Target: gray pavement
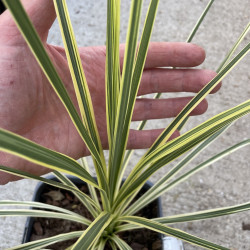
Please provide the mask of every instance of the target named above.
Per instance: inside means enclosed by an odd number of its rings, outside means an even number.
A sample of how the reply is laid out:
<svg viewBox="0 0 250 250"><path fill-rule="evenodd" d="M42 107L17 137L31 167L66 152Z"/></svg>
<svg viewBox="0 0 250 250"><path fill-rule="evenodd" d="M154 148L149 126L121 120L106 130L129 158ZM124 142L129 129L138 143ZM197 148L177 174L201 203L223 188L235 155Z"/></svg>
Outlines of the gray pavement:
<svg viewBox="0 0 250 250"><path fill-rule="evenodd" d="M164 215L169 215L233 205L249 201L250 160L248 147L233 154L197 174L162 197ZM215 70L249 21L250 17L250 0L236 1L216 0L204 23L197 34L193 42L204 47L207 53L207 59L201 67ZM166 1L161 0L152 39L152 41L185 41L196 21L208 2L204 0L177 1L171 0ZM200 222L188 223L174 226L195 235L233 249L250 249L250 231L242 230L242 223L250 224L250 212ZM214 115L249 99L250 95L250 58L248 54L224 80L224 84L219 93L208 97L209 109L205 115L191 118L186 128L189 129ZM82 46L105 45L106 6L104 0L91 1L87 0L79 1L68 0L69 7L77 38L78 44ZM220 138L194 161L189 165L192 167L218 152L244 139L249 138L250 132L250 117L248 116L238 121ZM0 250L19 244L22 237L25 218L0 218ZM0 199L30 200L36 182L24 180L0 187ZM127 21L130 1L122 0L121 41L125 43ZM56 23L50 32L49 41L58 45L62 44L57 25ZM167 126L170 120L157 120L149 123L150 127L158 128ZM167 166L151 178L154 182L171 167ZM133 157L133 162L136 163L143 152L139 150ZM250 41L250 33L242 43L241 48ZM185 244L186 250L199 248ZM174 96L165 93L165 98ZM145 8L149 1L145 1ZM143 11L145 17L146 8Z"/></svg>

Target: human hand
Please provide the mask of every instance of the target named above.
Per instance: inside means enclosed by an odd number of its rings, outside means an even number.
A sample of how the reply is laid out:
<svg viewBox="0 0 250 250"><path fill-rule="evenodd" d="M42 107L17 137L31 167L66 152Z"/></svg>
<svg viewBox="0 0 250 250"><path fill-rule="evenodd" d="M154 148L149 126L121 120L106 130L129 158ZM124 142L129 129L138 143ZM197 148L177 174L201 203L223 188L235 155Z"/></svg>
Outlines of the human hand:
<svg viewBox="0 0 250 250"><path fill-rule="evenodd" d="M12 20L7 10L0 18L0 127L16 133L44 146L67 155L76 159L87 155L88 151L81 139L64 107L53 90ZM151 43L138 95L161 92L197 92L210 80L215 76L214 72L206 70L190 69L204 62L205 54L203 49L195 45L183 43ZM104 149L108 146L106 131L105 96L105 47L92 47L80 48L80 53L91 95L98 128ZM59 74L75 105L77 106L76 98L67 63L64 48L46 44L48 32L54 20L55 16L52 0L37 0L33 1L23 0L24 5L44 44L50 57L54 63ZM155 100L142 98L137 100L132 120L156 119L176 116L191 98L178 98ZM140 131L130 130L128 148L148 148L163 130L154 130ZM42 168L16 157L0 152L0 165L8 166L39 175L46 173L48 169ZM190 115L198 115L204 113L207 108L207 102L203 101ZM17 179L16 177L0 172L0 185ZM159 69L168 66L185 68L187 69ZM124 48L121 44L121 62ZM172 136L179 136L177 132Z"/></svg>

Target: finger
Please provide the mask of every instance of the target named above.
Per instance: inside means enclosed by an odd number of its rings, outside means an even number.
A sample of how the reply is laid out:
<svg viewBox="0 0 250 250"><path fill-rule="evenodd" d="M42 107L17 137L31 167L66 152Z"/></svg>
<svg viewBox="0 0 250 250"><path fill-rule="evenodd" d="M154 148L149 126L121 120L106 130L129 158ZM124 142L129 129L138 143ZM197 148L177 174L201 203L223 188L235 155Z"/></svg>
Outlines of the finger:
<svg viewBox="0 0 250 250"><path fill-rule="evenodd" d="M129 149L144 149L149 148L163 131L163 129L157 129L153 130L130 130L130 132L127 147ZM179 136L180 135L179 131L175 131L172 135L169 140L171 140Z"/></svg>
<svg viewBox="0 0 250 250"><path fill-rule="evenodd" d="M179 113L186 105L192 98L190 97L182 97L180 98L158 99L146 99L142 98L137 100L136 103L132 119L133 121L137 121L153 119L160 119L167 118L176 117ZM207 111L208 105L208 104L206 100L204 100L189 114L193 116L196 115L200 115Z"/></svg>
<svg viewBox="0 0 250 250"><path fill-rule="evenodd" d="M205 53L204 49L195 44L180 42L152 42L149 46L148 52L145 65L145 68L165 67L169 66L176 67L194 67L200 65L205 59ZM122 63L123 61L125 45L120 45L120 52L121 56L120 57Z"/></svg>
<svg viewBox="0 0 250 250"><path fill-rule="evenodd" d="M138 95L143 95L152 93L175 92L191 92L195 93L199 92L202 88L216 76L215 72L210 70L194 69L150 69L144 71L138 93ZM221 85L222 84L218 84L210 93L214 93L220 89Z"/></svg>
<svg viewBox="0 0 250 250"><path fill-rule="evenodd" d="M174 42L160 42L156 43L152 43L150 44L146 61L145 68L163 67L167 66L178 67L192 67L200 65L205 59L205 50L200 47L196 45L188 43Z"/></svg>
<svg viewBox="0 0 250 250"><path fill-rule="evenodd" d="M43 41L46 41L48 33L48 32L54 21L56 17L53 1L51 0L21 0L22 3L32 22L40 36ZM20 34L11 15L8 10L0 16L0 20L1 36L2 38L6 34L8 38L9 42L16 42L16 38L20 40Z"/></svg>

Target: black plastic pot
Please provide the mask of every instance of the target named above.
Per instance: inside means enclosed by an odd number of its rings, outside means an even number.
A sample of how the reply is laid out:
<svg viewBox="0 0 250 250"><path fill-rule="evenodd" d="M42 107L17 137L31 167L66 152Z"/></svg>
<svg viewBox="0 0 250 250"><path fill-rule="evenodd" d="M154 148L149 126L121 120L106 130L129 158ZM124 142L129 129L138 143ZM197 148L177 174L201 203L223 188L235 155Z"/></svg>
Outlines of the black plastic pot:
<svg viewBox="0 0 250 250"><path fill-rule="evenodd" d="M5 7L1 0L0 1L0 14L4 12L6 8Z"/></svg>
<svg viewBox="0 0 250 250"><path fill-rule="evenodd" d="M27 218L22 243L25 243L30 242L34 222L34 218ZM48 184L40 183L39 183L36 188L34 193L33 200L34 201L41 202L41 197L44 192L45 189L49 186ZM157 207L158 217L162 217L162 212L161 199L159 198L157 199L157 203L158 209ZM70 180L74 182L74 184L79 185L85 184L83 181L75 177L69 176ZM153 185L151 182L147 182L144 186L142 190L145 192L150 189ZM158 236L161 238L162 242L162 249L169 249L169 246L168 248L164 247L164 242L163 237L162 235ZM50 176L46 178L56 181L57 181L57 178L53 176Z"/></svg>

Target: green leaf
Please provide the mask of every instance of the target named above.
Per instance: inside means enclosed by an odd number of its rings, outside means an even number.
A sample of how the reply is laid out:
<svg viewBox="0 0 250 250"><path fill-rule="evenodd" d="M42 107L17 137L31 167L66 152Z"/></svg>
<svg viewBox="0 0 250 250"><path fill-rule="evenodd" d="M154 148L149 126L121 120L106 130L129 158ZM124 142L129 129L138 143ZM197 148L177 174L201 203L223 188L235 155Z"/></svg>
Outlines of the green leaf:
<svg viewBox="0 0 250 250"><path fill-rule="evenodd" d="M212 209L201 211L190 213L164 217L152 219L154 221L164 224L171 224L187 222L199 220L211 219L212 218L229 215L233 214L250 210L250 202L246 203L233 206ZM116 231L117 233L119 232L141 228L142 226L135 225L131 224L127 224L116 227Z"/></svg>
<svg viewBox="0 0 250 250"><path fill-rule="evenodd" d="M119 95L121 78L120 67L120 50L119 46L120 26L120 0L111 0L107 2L107 18L106 53L106 75L105 73L106 79L106 111L107 127L109 146L110 150L112 148L112 144L114 133L115 127L115 123L117 112L118 99Z"/></svg>
<svg viewBox="0 0 250 250"><path fill-rule="evenodd" d="M250 23L248 23L248 24L236 42L222 62L216 71L217 73L221 71L222 68L228 63L231 58L233 54L236 50L248 32L250 28ZM178 131L182 131L181 130L186 123L188 121L189 117L186 117L182 122L177 129Z"/></svg>
<svg viewBox="0 0 250 250"><path fill-rule="evenodd" d="M84 233L75 244L73 247L74 250L85 250L90 249L90 248L95 241L96 240L97 240L111 221L113 219L111 215L110 214L106 212L102 212L92 223L87 229Z"/></svg>
<svg viewBox="0 0 250 250"><path fill-rule="evenodd" d="M100 203L95 189L92 185L88 184L87 183L90 194L91 198L94 200L97 205L98 205L99 209L101 209ZM80 162L82 166L86 171L90 173L91 172L89 168L88 163L85 157L84 157L80 159Z"/></svg>
<svg viewBox="0 0 250 250"><path fill-rule="evenodd" d="M241 142L227 149L212 157L204 162L193 168L189 171L186 173L182 175L172 182L166 185L165 184L165 189L168 190L173 187L182 182L194 174L208 166L212 164L226 156L239 149L250 144L250 139Z"/></svg>
<svg viewBox="0 0 250 250"><path fill-rule="evenodd" d="M102 165L102 161L98 151L95 146L93 141L90 136L87 129L84 126L67 92L65 87L48 55L45 48L38 35L22 5L20 0L12 1L14 0L3 0L4 3L10 11L13 16L16 23L19 29L30 48L42 69L48 80L62 102L66 109L79 134L85 143L92 155L93 155L100 166Z"/></svg>
<svg viewBox="0 0 250 250"><path fill-rule="evenodd" d="M92 215L95 219L98 215L98 212L101 212L101 208L99 206L99 202L97 203L94 201L87 195L82 192L77 192L73 191L73 193L79 200L88 210ZM76 185L66 176L57 171L54 171L53 173L62 183L75 189L78 189ZM88 186L92 186L88 184ZM94 207L93 205L94 203ZM82 195L83 194L85 195Z"/></svg>
<svg viewBox="0 0 250 250"><path fill-rule="evenodd" d="M60 234L55 236L40 240L34 241L27 243L25 243L19 246L13 247L10 249L8 250L29 250L40 249L47 246L54 244L58 242L64 241L80 237L82 235L83 231L75 231L77 232L72 232L64 234Z"/></svg>
<svg viewBox="0 0 250 250"><path fill-rule="evenodd" d="M96 246L96 250L104 250L105 249L106 241L107 243L107 238L105 239L101 239L98 243L97 248Z"/></svg>
<svg viewBox="0 0 250 250"><path fill-rule="evenodd" d="M41 210L27 209L7 209L3 210L0 210L0 217L9 216L17 216L34 217L47 218L51 218L67 220L76 222L81 223L85 225L86 225L87 222L89 225L88 220L87 220L83 217L69 214L54 212L45 211Z"/></svg>
<svg viewBox="0 0 250 250"><path fill-rule="evenodd" d="M198 106L198 105L211 91L218 84L240 61L250 50L250 44L249 42L236 57L222 69L219 74L212 79L191 101L187 104L173 121L162 133L154 143L151 147L146 154L147 155L149 154L161 146L165 144L165 143L170 137L173 133L194 108Z"/></svg>
<svg viewBox="0 0 250 250"><path fill-rule="evenodd" d="M104 159L102 147L100 137L97 128L93 107L89 90L82 66L82 65L75 38L72 25L70 19L65 0L54 0L54 3L62 35L68 61L69 67L71 74L80 111L83 122L96 147L101 158L101 164L97 163L94 158L94 163L97 174L98 181L103 189L108 192L107 181L106 164Z"/></svg>
<svg viewBox="0 0 250 250"><path fill-rule="evenodd" d="M0 150L9 153L13 154L36 164L55 170L62 171L69 174L72 174L98 188L98 187L95 181L88 172L81 167L75 160L67 156L57 152L50 150L22 137L8 131L0 129Z"/></svg>
<svg viewBox="0 0 250 250"><path fill-rule="evenodd" d="M250 202L242 204L233 206L232 206L221 208L213 209L202 211L191 213L178 215L167 217L159 218L155 219L155 221L166 224L183 222L201 220L208 219L217 217L222 216L233 214L250 210Z"/></svg>
<svg viewBox="0 0 250 250"><path fill-rule="evenodd" d="M212 5L214 1L215 0L210 0L200 17L195 25L193 29L188 37L186 42L190 43L193 39L193 38L195 35L201 24L206 16Z"/></svg>
<svg viewBox="0 0 250 250"><path fill-rule="evenodd" d="M170 189L181 183L199 171L221 159L226 156L241 148L250 145L250 140L247 140L240 142L229 148L210 158L179 177L177 179L170 183L166 181L178 173L187 161L195 155L199 151L200 147L199 147L193 152L185 158L165 176L158 182L148 191L142 196L125 211L124 215L128 215L133 214L166 192ZM206 142L204 142L201 148L203 149L203 146L206 146ZM131 202L127 202L128 205ZM131 201L131 198L128 200Z"/></svg>
<svg viewBox="0 0 250 250"><path fill-rule="evenodd" d="M85 225L89 225L91 222L91 221L78 214L66 209L60 208L60 207L47 204L38 202L28 201L15 201L8 200L4 201L0 201L0 207L5 206L21 206L21 207L25 206L25 207L29 206L33 208L47 209L67 214L72 215L76 217L79 217L80 220L83 221L85 220Z"/></svg>
<svg viewBox="0 0 250 250"><path fill-rule="evenodd" d="M127 105L127 110L128 110L124 124L125 128L128 128L124 131L129 131L129 129L131 122L133 112L130 111L134 110L134 108L142 76L149 46L151 36L158 8L159 2L159 0L151 0L148 10L140 43L137 56L134 70L132 78L132 82L129 100L129 102ZM124 166L126 166L126 161L128 160L129 156L130 155L126 155L124 161L122 165L122 172L120 175L120 181L118 182L118 186L120 186L123 174L125 170Z"/></svg>
<svg viewBox="0 0 250 250"><path fill-rule="evenodd" d="M116 235L112 235L110 238L112 241L113 239L113 242L117 245L118 249L123 250L132 250L132 248L123 240Z"/></svg>
<svg viewBox="0 0 250 250"><path fill-rule="evenodd" d="M217 115L198 126L175 139L162 146L157 150L150 154L140 162L138 164L133 170L128 177L126 181L120 190L118 199L116 201L113 209L123 200L129 195L136 191L151 175L166 164L175 159L210 136L229 124L250 112L250 100L241 104L218 115ZM150 166L146 170L146 166Z"/></svg>
<svg viewBox="0 0 250 250"><path fill-rule="evenodd" d="M116 195L117 188L120 184L122 174L121 174L123 158L126 148L131 120L133 107L134 107L139 86L147 54L150 39L155 18L159 1L157 0L151 2L148 11L137 56L135 63L134 62L135 59L136 45L138 34L139 23L142 1L133 1L132 3L130 24L128 32L129 36L127 42L127 46L125 52L124 66L121 89L118 105L118 112L114 140L114 150L111 150L109 178L109 184L112 191L111 198ZM133 51L130 51L131 47Z"/></svg>
<svg viewBox="0 0 250 250"><path fill-rule="evenodd" d="M247 34L249 32L250 28L250 21L245 28L242 33L239 37L236 42L233 46L232 48L228 53L220 65L217 70L217 72L220 72L229 61L233 54L236 50L240 44L241 42Z"/></svg>
<svg viewBox="0 0 250 250"><path fill-rule="evenodd" d="M197 237L187 233L180 230L169 227L157 222L144 218L132 216L125 216L127 217L122 217L120 220L124 222L132 223L149 229L163 234L173 236L180 239L192 244L209 249L219 250L229 250L229 249L218 245L213 243Z"/></svg>
<svg viewBox="0 0 250 250"><path fill-rule="evenodd" d="M100 139L95 120L94 112L90 94L88 86L82 65L81 60L77 46L68 10L67 5L65 0L54 0L54 4L59 22L64 44L70 70L73 82L75 88L75 92L77 97L78 103L83 121L89 132L97 148L99 148L99 153L102 154L102 148Z"/></svg>
<svg viewBox="0 0 250 250"><path fill-rule="evenodd" d="M117 250L117 246L116 245L113 241L109 241L110 247L111 245L112 250Z"/></svg>
<svg viewBox="0 0 250 250"><path fill-rule="evenodd" d="M225 126L227 127L223 128L217 132L206 139L203 143L199 145L190 153L186 156L174 167L165 175L158 181L155 183L153 187L152 187L131 205L124 213L124 215L132 215L134 214L142 208L144 207L152 201L156 199L161 195L163 194L165 190L165 186L169 179L176 175L178 173L200 153L207 147L225 131L229 126ZM131 202L125 202L128 204Z"/></svg>
<svg viewBox="0 0 250 250"><path fill-rule="evenodd" d="M136 53L137 41L138 36L141 11L143 0L132 0L131 7L129 22L129 25L127 33L127 38L123 65L121 87L119 94L117 112L116 116L114 137L113 141L111 145L109 161L109 168L108 175L109 179L110 195L109 194L111 204L112 204L116 190L117 183L121 164L126 147L127 133L129 128L124 128L124 121L127 111L127 105L129 98L131 86L131 82L134 66L134 62L136 57Z"/></svg>
<svg viewBox="0 0 250 250"><path fill-rule="evenodd" d="M195 25L188 38L187 37L187 42L191 43L193 39L200 26L208 12L214 1L215 0L210 0L210 1L206 7L202 14ZM131 156L133 152L133 150L128 150L125 156L123 164L123 168L125 169ZM147 122L147 120L145 120L141 122L140 123L138 127L137 130L143 130ZM180 131L188 119L188 116L187 118L183 120L182 124L179 125L178 130ZM162 93L157 93L154 97L154 99L160 99Z"/></svg>
<svg viewBox="0 0 250 250"><path fill-rule="evenodd" d="M86 204L91 205L98 210L98 207L92 199L87 195L79 190L79 189L72 186L66 185L56 181L51 180L41 177L28 173L23 171L0 165L0 171L1 171L15 175L23 178L37 180L52 186L57 187L62 189L71 191L75 194L77 193L79 197L86 200Z"/></svg>

